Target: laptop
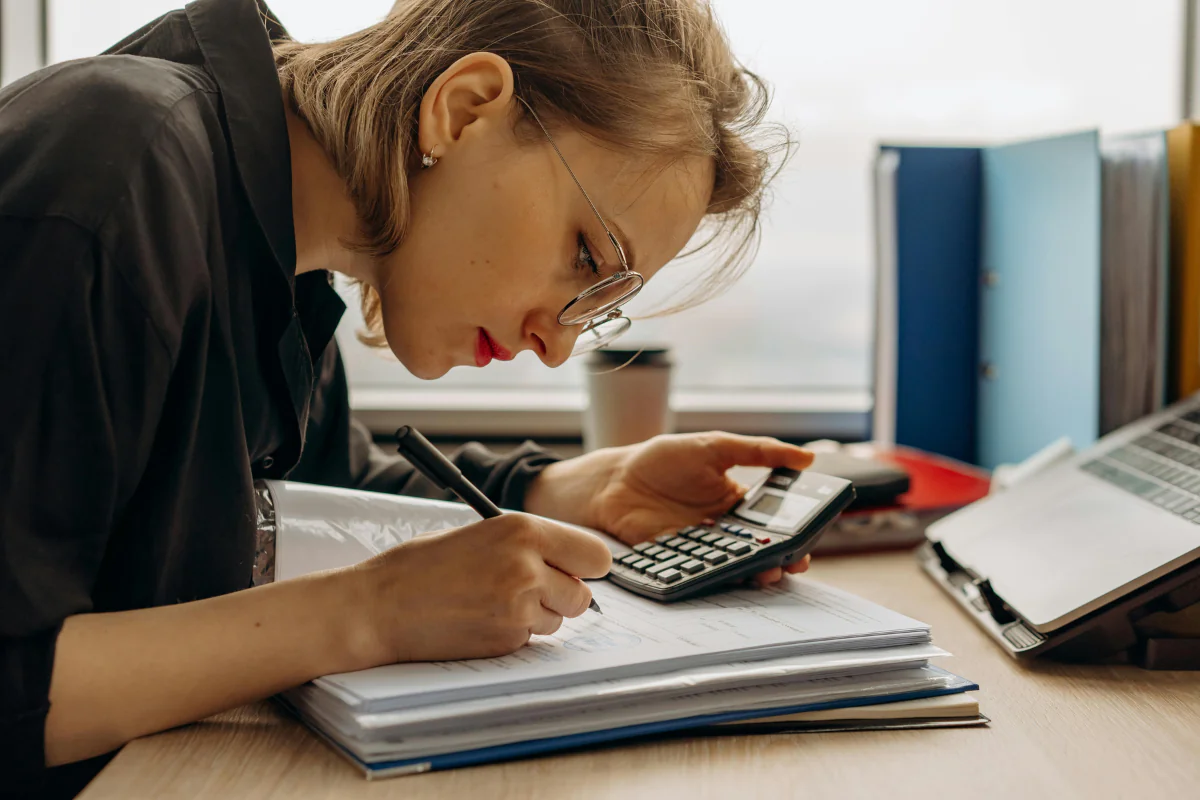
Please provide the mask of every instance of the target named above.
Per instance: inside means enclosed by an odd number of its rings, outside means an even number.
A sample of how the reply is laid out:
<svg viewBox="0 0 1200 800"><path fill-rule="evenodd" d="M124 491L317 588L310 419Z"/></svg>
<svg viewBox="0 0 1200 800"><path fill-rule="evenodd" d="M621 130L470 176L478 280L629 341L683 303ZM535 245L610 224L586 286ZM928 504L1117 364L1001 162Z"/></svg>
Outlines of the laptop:
<svg viewBox="0 0 1200 800"><path fill-rule="evenodd" d="M931 525L918 555L923 568L999 643L1014 656L1033 655L1056 649L1063 656L1093 659L1121 653L1137 646L1136 620L1154 611L1174 611L1200 602L1200 395L1195 396L1111 433L1086 450L1001 493L989 496Z"/></svg>

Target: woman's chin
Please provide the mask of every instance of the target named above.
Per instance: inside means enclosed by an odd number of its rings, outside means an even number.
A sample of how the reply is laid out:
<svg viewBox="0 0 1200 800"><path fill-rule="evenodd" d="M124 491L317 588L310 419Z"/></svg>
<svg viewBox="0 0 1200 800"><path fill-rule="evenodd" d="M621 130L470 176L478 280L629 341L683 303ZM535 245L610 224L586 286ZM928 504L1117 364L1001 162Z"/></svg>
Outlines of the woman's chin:
<svg viewBox="0 0 1200 800"><path fill-rule="evenodd" d="M418 359L404 356L394 350L392 352L409 373L420 380L434 380L443 376L449 371L453 364L446 364L442 360L433 358L425 359Z"/></svg>

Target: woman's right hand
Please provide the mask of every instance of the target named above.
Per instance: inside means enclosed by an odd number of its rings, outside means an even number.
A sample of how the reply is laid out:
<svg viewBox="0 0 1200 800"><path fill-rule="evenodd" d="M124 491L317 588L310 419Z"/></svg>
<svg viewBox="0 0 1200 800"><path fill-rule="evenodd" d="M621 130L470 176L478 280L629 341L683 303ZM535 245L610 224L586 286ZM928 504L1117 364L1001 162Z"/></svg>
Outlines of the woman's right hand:
<svg viewBox="0 0 1200 800"><path fill-rule="evenodd" d="M559 628L564 617L581 616L591 603L591 591L580 578L598 578L607 574L611 564L611 553L597 537L550 520L519 513L509 514L412 540L353 567L342 576L354 584L353 592L365 601L359 618L369 627L363 634L365 667L402 661L449 660L503 655L521 648L533 634L551 634Z"/></svg>

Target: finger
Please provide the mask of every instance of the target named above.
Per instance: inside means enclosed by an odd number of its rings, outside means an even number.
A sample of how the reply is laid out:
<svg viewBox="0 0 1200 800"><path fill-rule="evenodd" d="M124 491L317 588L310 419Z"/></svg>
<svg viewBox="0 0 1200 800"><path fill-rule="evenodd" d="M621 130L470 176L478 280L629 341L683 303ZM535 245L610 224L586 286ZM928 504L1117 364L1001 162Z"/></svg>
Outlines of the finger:
<svg viewBox="0 0 1200 800"><path fill-rule="evenodd" d="M592 599L591 589L583 581L550 567L546 567L542 583L541 604L546 608L564 617L578 617L586 611Z"/></svg>
<svg viewBox="0 0 1200 800"><path fill-rule="evenodd" d="M529 629L531 634L544 635L550 635L554 633L561 627L563 620L563 616L545 608L540 608L535 613L535 618Z"/></svg>
<svg viewBox="0 0 1200 800"><path fill-rule="evenodd" d="M709 433L709 447L715 454L723 470L735 466L785 467L798 470L806 469L811 465L813 458L812 453L797 446L785 443L771 437L749 436L720 432Z"/></svg>
<svg viewBox="0 0 1200 800"><path fill-rule="evenodd" d="M796 574L806 572L811 564L811 555L805 555L802 559L786 566L785 571L791 574Z"/></svg>
<svg viewBox="0 0 1200 800"><path fill-rule="evenodd" d="M755 575L754 579L756 584L761 587L772 585L782 580L783 572L780 567L775 567Z"/></svg>
<svg viewBox="0 0 1200 800"><path fill-rule="evenodd" d="M583 578L601 578L610 571L612 556L607 546L595 535L547 520L539 520L538 549L545 563L568 575Z"/></svg>

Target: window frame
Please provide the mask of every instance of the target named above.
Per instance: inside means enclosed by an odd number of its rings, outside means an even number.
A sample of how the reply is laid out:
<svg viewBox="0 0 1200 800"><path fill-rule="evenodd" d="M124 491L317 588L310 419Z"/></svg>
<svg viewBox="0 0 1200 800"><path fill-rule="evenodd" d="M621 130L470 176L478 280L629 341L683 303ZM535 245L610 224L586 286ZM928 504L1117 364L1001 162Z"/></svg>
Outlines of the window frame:
<svg viewBox="0 0 1200 800"><path fill-rule="evenodd" d="M48 0L0 0L0 86L6 85L46 65L48 50Z"/></svg>
<svg viewBox="0 0 1200 800"><path fill-rule="evenodd" d="M494 438L535 437L580 438L587 393L582 389L414 389L350 386L350 402L355 414L375 435L388 435L401 425L413 425L429 435L457 438ZM725 430L754 435L770 435L797 441L827 438L848 441L868 438L872 405L870 392L863 390L722 392L673 391L671 397L676 432Z"/></svg>

